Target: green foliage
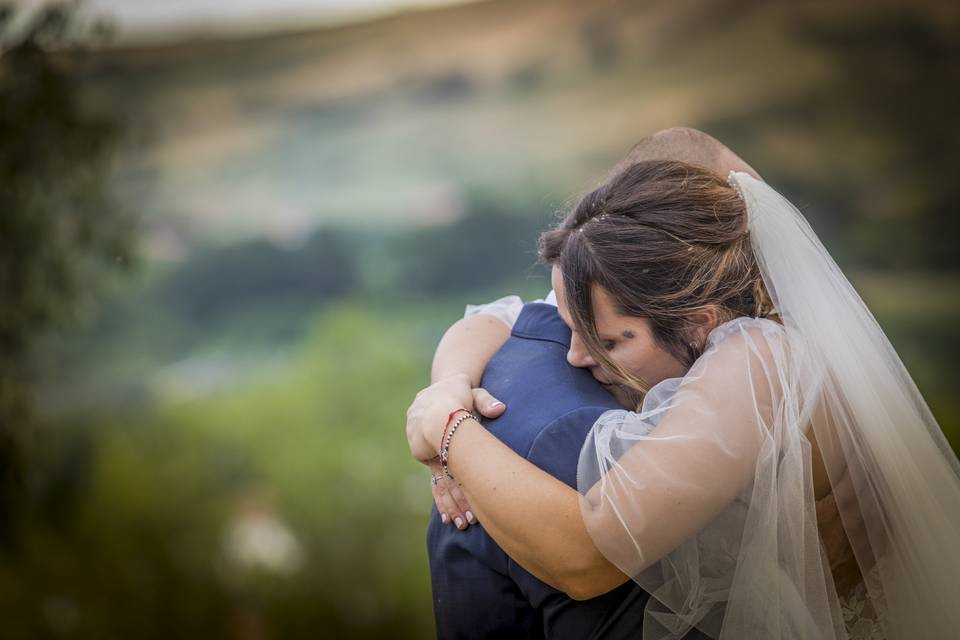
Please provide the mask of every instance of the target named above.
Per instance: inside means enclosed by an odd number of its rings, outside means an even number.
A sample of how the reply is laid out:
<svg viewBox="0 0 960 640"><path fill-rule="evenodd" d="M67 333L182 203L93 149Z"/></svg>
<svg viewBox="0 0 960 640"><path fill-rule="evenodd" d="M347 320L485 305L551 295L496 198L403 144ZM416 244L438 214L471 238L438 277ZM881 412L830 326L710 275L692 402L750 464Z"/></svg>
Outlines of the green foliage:
<svg viewBox="0 0 960 640"><path fill-rule="evenodd" d="M0 322L0 355L5 360L20 359L32 338L67 316L81 298L88 296L102 269L128 265L131 259L132 229L130 217L118 206L107 183L110 157L119 132L119 122L113 116L89 112L75 97L76 90L68 76L61 72L39 43L51 40L54 26L70 19L51 9L39 16L21 40L0 53L0 138L5 142L0 152L0 213L0 295L4 301Z"/></svg>
<svg viewBox="0 0 960 640"><path fill-rule="evenodd" d="M509 210L510 202L505 196L478 190L471 193L466 214L451 224L410 231L398 238L394 244L394 254L399 264L394 289L418 295L446 295L486 288L535 271L537 262L537 238L551 220L531 206L518 210Z"/></svg>
<svg viewBox="0 0 960 640"><path fill-rule="evenodd" d="M304 244L293 248L283 248L265 239L249 240L220 249L204 251L175 271L159 286L158 302L192 323L209 328L221 326L230 315L247 308L290 305L308 308L354 291L356 287L355 266L340 233L325 228L310 236Z"/></svg>
<svg viewBox="0 0 960 640"><path fill-rule="evenodd" d="M406 456L402 417L410 398L423 383L428 364L417 315L403 311L384 317L357 306L339 306L317 318L294 360L274 377L203 399L165 406L152 413L58 425L42 434L50 465L62 477L19 525L25 534L18 549L4 549L0 562L1 636L6 637L44 637L62 625L75 637L221 637L235 624L261 625L278 637L425 637L432 632L423 530L430 504L428 474ZM288 572L231 560L228 540L231 526L250 509L271 515L294 533L302 551L300 563ZM66 484L79 489L64 496Z"/></svg>
<svg viewBox="0 0 960 640"><path fill-rule="evenodd" d="M57 4L38 10L23 27L14 32L14 12L11 6L0 6L0 145L0 334L0 514L13 509L13 493L24 478L22 458L29 439L30 410L26 363L32 344L50 328L69 322L80 304L88 301L107 271L130 266L132 259L132 220L116 202L108 184L109 161L121 127L113 116L92 112L77 99L75 82L57 65L48 49L83 39L85 33L77 28L75 4Z"/></svg>

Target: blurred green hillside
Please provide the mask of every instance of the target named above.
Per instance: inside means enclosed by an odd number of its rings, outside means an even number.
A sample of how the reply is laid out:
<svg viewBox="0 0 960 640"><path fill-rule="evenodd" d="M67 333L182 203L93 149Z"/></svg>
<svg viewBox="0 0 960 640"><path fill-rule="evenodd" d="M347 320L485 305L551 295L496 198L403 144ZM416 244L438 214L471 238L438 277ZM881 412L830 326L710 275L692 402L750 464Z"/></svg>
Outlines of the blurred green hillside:
<svg viewBox="0 0 960 640"><path fill-rule="evenodd" d="M957 194L953 174L960 152L957 125L960 11L953 2L779 3L745 0L654 2L497 0L413 13L348 27L245 39L65 56L94 102L113 106L132 120L138 132L124 161L118 187L149 196L137 200L148 229L148 249L172 256L198 243L265 234L279 242L296 242L305 231L331 222L378 226L443 223L463 214L464 190L470 186L532 195L550 206L590 187L642 136L659 128L681 124L699 127L719 137L810 210L851 260L885 267L956 266L953 247L940 239L956 231Z"/></svg>
<svg viewBox="0 0 960 640"><path fill-rule="evenodd" d="M346 294L401 301L408 296L458 292L466 303L477 289L499 295L507 278L532 273L536 233L551 223L555 212L597 182L637 139L656 129L677 124L696 126L721 138L801 206L841 265L851 271L908 274L922 281L935 272L948 296L959 265L954 245L960 199L955 173L960 164L960 126L953 115L959 105L960 12L951 2L873 3L869 10L823 3L720 2L594 3L498 0L417 12L348 27L143 49L112 49L62 56L90 104L120 112L132 131L115 173L115 188L133 203L142 227L141 250L150 262L131 295L128 287L100 321L114 337L136 334L144 366L155 366L154 352L171 361L199 344L213 346L235 331L244 341L296 336L302 315ZM480 264L467 275L458 257L464 238ZM147 317L124 322L125 306ZM91 382L61 368L59 378ZM90 359L71 337L75 358Z"/></svg>
<svg viewBox="0 0 960 640"><path fill-rule="evenodd" d="M960 264L955 246L958 229L960 10L953 2L779 3L752 1L602 2L491 0L469 5L421 11L346 27L134 49L60 50L51 59L72 80L78 101L123 123L125 135L109 167L111 195L138 219L139 269L77 306L66 322L30 345L29 383L40 422L33 434L29 496L4 517L7 531L0 541L0 638L227 637L429 637L433 628L424 538L430 504L428 474L409 459L402 431L404 409L427 380L432 348L465 305L517 292L528 299L544 295L549 283L535 256L537 234L608 171L641 136L678 123L703 129L727 143L800 206L887 331L955 448L960 448L960 403L956 395L960 349Z"/></svg>

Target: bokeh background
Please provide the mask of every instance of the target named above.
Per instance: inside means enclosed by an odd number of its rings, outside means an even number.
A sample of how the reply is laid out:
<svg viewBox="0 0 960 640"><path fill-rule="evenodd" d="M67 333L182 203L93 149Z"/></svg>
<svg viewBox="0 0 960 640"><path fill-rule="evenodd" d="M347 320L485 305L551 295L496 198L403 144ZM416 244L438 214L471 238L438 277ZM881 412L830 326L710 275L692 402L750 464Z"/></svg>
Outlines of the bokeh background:
<svg viewBox="0 0 960 640"><path fill-rule="evenodd" d="M466 305L513 293L539 298L549 288L545 270L535 264L536 235L607 172L641 136L672 124L699 127L727 143L800 206L887 331L954 447L960 447L960 258L955 247L960 229L960 10L955 2L835 2L490 0L470 3L150 2L105 0L82 4L0 4L0 638L422 638L434 634L424 538L430 503L427 473L407 456L403 410L427 380L432 348Z"/></svg>

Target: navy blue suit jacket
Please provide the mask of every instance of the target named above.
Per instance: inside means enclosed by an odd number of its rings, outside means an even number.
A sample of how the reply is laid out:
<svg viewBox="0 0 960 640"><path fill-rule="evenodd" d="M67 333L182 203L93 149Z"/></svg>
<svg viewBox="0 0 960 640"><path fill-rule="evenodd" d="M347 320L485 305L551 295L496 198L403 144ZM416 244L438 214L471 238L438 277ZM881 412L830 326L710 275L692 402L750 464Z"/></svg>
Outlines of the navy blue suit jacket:
<svg viewBox="0 0 960 640"><path fill-rule="evenodd" d="M605 595L586 601L575 601L536 578L510 559L479 524L464 531L442 524L434 506L427 537L438 638L445 640L457 638L640 638L643 612L648 595L631 580ZM576 470L582 444L596 419L607 409L621 408L613 397L584 369L573 368L565 361L571 334L552 305L533 303L525 305L510 337L487 366L481 385L508 406L501 418L485 422L489 430L521 456L572 487L576 487Z"/></svg>

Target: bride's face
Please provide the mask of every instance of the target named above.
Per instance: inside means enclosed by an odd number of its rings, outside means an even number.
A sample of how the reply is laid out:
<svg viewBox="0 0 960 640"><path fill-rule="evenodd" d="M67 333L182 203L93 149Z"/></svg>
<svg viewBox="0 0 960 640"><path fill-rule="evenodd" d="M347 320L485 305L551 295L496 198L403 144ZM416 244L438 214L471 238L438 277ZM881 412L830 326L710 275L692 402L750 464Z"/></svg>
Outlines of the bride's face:
<svg viewBox="0 0 960 640"><path fill-rule="evenodd" d="M613 298L604 288L594 285L592 299L597 331L609 358L623 368L646 381L651 387L664 379L683 376L687 369L666 350L656 343L648 319L618 314ZM589 353L573 325L567 304L562 276L558 266L552 268L552 286L557 298L559 315L572 331L571 344L566 360L573 366L589 369L593 376L621 401L628 405L632 404L636 393L618 382L614 373L606 371Z"/></svg>

